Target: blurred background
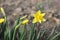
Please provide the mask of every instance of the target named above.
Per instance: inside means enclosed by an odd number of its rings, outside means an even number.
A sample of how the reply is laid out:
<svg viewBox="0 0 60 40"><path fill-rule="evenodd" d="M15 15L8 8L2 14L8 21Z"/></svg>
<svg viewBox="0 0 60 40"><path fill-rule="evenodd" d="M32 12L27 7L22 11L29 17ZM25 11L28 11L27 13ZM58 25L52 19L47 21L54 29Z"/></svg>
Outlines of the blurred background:
<svg viewBox="0 0 60 40"><path fill-rule="evenodd" d="M56 25L60 26L60 0L0 0L0 7L3 7L5 10L7 16L7 19L9 21L9 25L12 26L14 24L14 22L17 19L18 16L20 16L21 17L25 15L28 15L28 18L30 18L30 15L36 12L37 10L41 10L41 11L46 13L45 18L46 18L46 22L45 22L41 24L41 27L40 28L46 28L47 30L51 30L51 29L56 28L55 30L57 31L60 31L60 29ZM0 19L2 17L2 14L0 14ZM56 26L56 27L55 27ZM57 27L57 28L56 27Z"/></svg>

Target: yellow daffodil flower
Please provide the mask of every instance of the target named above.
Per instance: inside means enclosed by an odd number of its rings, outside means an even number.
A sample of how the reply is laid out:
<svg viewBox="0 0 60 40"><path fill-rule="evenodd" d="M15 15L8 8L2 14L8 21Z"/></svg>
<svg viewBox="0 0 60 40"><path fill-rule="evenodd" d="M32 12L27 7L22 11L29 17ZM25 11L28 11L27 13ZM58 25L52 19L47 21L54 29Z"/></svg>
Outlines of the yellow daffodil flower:
<svg viewBox="0 0 60 40"><path fill-rule="evenodd" d="M47 21L43 18L45 14L46 13L41 13L41 11L39 10L35 13L37 14L33 14L34 18L32 22L33 23L39 22L40 23L43 21Z"/></svg>
<svg viewBox="0 0 60 40"><path fill-rule="evenodd" d="M0 13L1 11L5 19L4 20L6 23L6 17L5 12L3 7L0 7Z"/></svg>
<svg viewBox="0 0 60 40"><path fill-rule="evenodd" d="M6 20L2 18L0 20L0 24L4 22Z"/></svg>
<svg viewBox="0 0 60 40"><path fill-rule="evenodd" d="M29 20L27 19L25 20L24 21L23 19L22 24L24 24L28 23Z"/></svg>

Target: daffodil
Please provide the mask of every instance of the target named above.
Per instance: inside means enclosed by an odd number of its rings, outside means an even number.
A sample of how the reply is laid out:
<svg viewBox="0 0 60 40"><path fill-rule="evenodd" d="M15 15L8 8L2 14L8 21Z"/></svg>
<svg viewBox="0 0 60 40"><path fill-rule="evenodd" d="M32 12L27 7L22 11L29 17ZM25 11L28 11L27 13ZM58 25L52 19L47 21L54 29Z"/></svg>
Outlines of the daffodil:
<svg viewBox="0 0 60 40"><path fill-rule="evenodd" d="M26 19L22 21L22 25L23 24L29 23L27 22L30 20Z"/></svg>
<svg viewBox="0 0 60 40"><path fill-rule="evenodd" d="M0 24L4 22L6 20L3 18L0 19Z"/></svg>
<svg viewBox="0 0 60 40"><path fill-rule="evenodd" d="M3 15L5 19L4 19L6 23L6 17L5 12L3 7L0 7L0 13L1 11Z"/></svg>
<svg viewBox="0 0 60 40"><path fill-rule="evenodd" d="M41 13L41 11L39 10L34 14L33 15L34 19L33 19L32 23L36 23L37 22L42 23L40 22L47 21L43 18L45 15L45 13Z"/></svg>

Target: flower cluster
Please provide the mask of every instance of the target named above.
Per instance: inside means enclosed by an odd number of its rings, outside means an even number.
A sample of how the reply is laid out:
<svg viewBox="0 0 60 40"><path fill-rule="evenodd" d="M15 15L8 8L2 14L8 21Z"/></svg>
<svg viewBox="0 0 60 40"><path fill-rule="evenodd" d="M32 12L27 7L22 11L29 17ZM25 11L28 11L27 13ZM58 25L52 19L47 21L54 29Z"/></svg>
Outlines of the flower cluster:
<svg viewBox="0 0 60 40"><path fill-rule="evenodd" d="M36 23L39 22L40 23L46 21L44 18L45 14L46 13L41 13L41 11L39 9L34 15L33 13L33 17L34 17L32 21L32 23ZM23 21L22 20L22 24L24 24L28 23L29 20L27 19Z"/></svg>
<svg viewBox="0 0 60 40"><path fill-rule="evenodd" d="M40 23L46 21L43 17L45 16L45 13L43 13L39 10L34 14L33 15L34 19L33 17L32 23L35 23L39 22ZM29 22L29 21L30 20L26 19L22 21L22 24L25 24ZM1 6L0 11L1 12L3 13L4 16L5 14L4 10ZM3 18L1 18L0 21L0 23L3 23L5 19ZM28 15L24 16L21 18L20 17L21 20L27 17L27 16Z"/></svg>

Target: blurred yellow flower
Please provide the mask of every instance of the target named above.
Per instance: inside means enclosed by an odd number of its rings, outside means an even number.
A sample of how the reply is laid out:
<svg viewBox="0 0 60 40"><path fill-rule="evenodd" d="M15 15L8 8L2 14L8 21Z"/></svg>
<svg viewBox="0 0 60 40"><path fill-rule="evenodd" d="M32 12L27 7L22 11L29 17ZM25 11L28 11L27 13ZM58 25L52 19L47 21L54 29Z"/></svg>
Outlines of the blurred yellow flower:
<svg viewBox="0 0 60 40"><path fill-rule="evenodd" d="M4 8L0 7L0 12L2 12L5 17L5 13Z"/></svg>
<svg viewBox="0 0 60 40"><path fill-rule="evenodd" d="M39 9L34 15L33 13L34 18L32 22L33 23L39 22L40 23L43 21L47 21L43 18L45 15L45 13L41 13L41 11Z"/></svg>
<svg viewBox="0 0 60 40"><path fill-rule="evenodd" d="M4 22L6 20L3 18L0 19L0 24Z"/></svg>
<svg viewBox="0 0 60 40"><path fill-rule="evenodd" d="M26 19L22 21L22 25L23 24L29 23L27 22L30 20Z"/></svg>

